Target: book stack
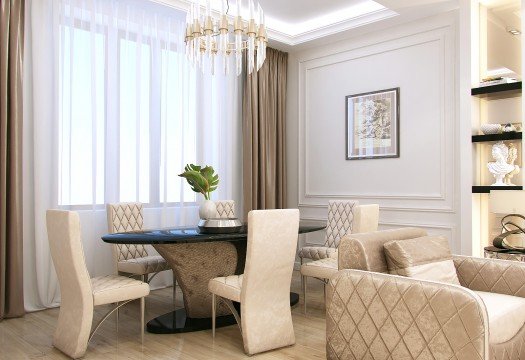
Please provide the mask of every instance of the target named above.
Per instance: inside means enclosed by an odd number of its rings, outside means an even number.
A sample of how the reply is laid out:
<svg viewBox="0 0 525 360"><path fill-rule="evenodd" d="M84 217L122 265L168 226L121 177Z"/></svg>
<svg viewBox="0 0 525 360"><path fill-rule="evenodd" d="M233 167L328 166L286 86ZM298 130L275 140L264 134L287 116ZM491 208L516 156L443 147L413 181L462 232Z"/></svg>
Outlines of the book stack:
<svg viewBox="0 0 525 360"><path fill-rule="evenodd" d="M481 83L478 85L481 87L485 86L489 86L516 82L519 81L515 78L508 77L504 77L498 76L500 77L489 77L482 79Z"/></svg>

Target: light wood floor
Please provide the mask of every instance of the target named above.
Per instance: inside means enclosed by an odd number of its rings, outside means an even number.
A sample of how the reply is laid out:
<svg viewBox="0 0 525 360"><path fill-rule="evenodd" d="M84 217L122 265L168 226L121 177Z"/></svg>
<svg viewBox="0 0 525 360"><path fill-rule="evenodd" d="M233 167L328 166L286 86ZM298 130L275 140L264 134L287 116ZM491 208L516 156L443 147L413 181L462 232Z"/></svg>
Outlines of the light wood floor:
<svg viewBox="0 0 525 360"><path fill-rule="evenodd" d="M241 335L236 325L217 329L215 341L212 339L211 330L182 334L161 335L145 333L144 346L140 342L139 308L137 300L121 309L119 330L117 334L115 316L110 317L97 332L90 343L84 359L241 359L245 358L262 359L325 359L325 309L322 282L313 279L308 281L308 311L305 317L303 313L302 300L292 310L296 341L294 346L249 357L244 354ZM52 336L59 312L58 308L28 314L23 318L0 321L0 359L10 360L27 359L66 359L68 358L52 346ZM153 291L146 301L146 321L174 309L172 301L172 288ZM300 274L295 270L291 290L300 293ZM95 321L101 318L109 307L99 305L95 312ZM182 307L181 295L179 292L176 307Z"/></svg>

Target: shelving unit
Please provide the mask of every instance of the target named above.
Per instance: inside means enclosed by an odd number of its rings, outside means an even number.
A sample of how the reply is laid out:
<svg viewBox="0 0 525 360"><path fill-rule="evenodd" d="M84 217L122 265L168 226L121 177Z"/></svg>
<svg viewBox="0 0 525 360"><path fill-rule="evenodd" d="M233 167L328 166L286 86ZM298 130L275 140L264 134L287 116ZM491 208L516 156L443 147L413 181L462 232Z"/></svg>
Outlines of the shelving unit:
<svg viewBox="0 0 525 360"><path fill-rule="evenodd" d="M497 141L516 140L521 140L522 138L522 132L508 132L499 134L479 135L473 135L472 138L472 142L493 142Z"/></svg>
<svg viewBox="0 0 525 360"><path fill-rule="evenodd" d="M472 193L490 193L491 190L523 190L523 186L473 186L472 189Z"/></svg>
<svg viewBox="0 0 525 360"><path fill-rule="evenodd" d="M493 100L511 97L521 96L522 88L522 81L517 82L472 88L471 95L487 100ZM472 143L479 143L514 140L518 141L522 140L523 132L507 132L507 133L483 135L472 135ZM491 190L523 190L523 186L494 186L474 185L472 188L472 193L490 193Z"/></svg>
<svg viewBox="0 0 525 360"><path fill-rule="evenodd" d="M472 88L471 91L471 95L483 98L488 98L493 97L498 98L503 96L508 97L517 96L521 95L522 85L522 81L517 82L487 86Z"/></svg>

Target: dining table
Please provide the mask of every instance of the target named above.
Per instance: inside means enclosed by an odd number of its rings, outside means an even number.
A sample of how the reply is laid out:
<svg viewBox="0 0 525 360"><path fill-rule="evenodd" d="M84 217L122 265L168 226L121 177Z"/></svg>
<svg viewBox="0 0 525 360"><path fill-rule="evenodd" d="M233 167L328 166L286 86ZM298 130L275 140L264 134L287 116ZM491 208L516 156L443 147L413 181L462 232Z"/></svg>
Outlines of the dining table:
<svg viewBox="0 0 525 360"><path fill-rule="evenodd" d="M212 295L208 290L208 283L212 278L243 274L244 270L248 233L248 226L244 223L237 232L218 234L203 233L198 227L183 227L160 229L153 229L120 233L114 233L101 236L104 242L112 244L119 244L152 245L156 250L168 263L172 269L174 276L183 294L184 308L175 310L152 319L147 324L147 332L160 334L190 332L211 329L211 313ZM217 316L216 327L221 327L235 324L235 319L228 308L219 301L216 312ZM301 222L297 234L303 234L323 230L325 226L318 226L305 225ZM299 302L299 294L291 292L290 297L291 307Z"/></svg>

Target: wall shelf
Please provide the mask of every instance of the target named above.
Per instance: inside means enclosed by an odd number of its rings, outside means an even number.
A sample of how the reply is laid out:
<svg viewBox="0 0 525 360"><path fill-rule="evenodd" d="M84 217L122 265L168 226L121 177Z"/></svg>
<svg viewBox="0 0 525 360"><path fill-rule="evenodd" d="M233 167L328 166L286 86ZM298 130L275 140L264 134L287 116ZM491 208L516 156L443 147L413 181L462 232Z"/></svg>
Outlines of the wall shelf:
<svg viewBox="0 0 525 360"><path fill-rule="evenodd" d="M487 86L479 87L471 89L471 95L480 97L485 98L497 98L502 96L508 97L517 96L521 94L522 85L521 81L517 82Z"/></svg>
<svg viewBox="0 0 525 360"><path fill-rule="evenodd" d="M495 141L514 140L522 140L522 132L506 132L504 133L499 134L479 135L473 135L472 138L472 142L491 142Z"/></svg>
<svg viewBox="0 0 525 360"><path fill-rule="evenodd" d="M523 190L523 186L473 186L472 189L472 193L490 193L491 190Z"/></svg>

